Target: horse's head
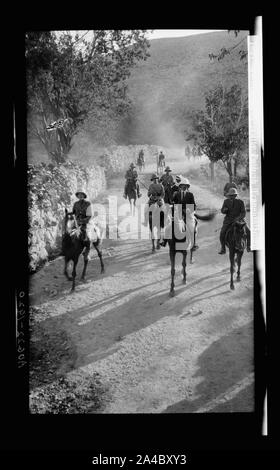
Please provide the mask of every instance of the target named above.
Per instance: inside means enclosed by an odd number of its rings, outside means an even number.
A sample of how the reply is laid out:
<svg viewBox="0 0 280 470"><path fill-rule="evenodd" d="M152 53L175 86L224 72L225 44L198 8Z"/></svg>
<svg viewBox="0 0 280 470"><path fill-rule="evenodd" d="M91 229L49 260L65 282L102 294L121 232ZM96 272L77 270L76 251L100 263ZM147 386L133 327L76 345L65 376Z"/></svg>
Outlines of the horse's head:
<svg viewBox="0 0 280 470"><path fill-rule="evenodd" d="M236 250L240 251L244 251L244 250L246 246L246 223L244 222L236 221L233 228L234 234L235 246Z"/></svg>
<svg viewBox="0 0 280 470"><path fill-rule="evenodd" d="M71 236L75 234L75 235L79 235L78 231L79 231L78 227L77 226L74 214L66 209L65 210L65 216L64 223L65 233L71 235Z"/></svg>

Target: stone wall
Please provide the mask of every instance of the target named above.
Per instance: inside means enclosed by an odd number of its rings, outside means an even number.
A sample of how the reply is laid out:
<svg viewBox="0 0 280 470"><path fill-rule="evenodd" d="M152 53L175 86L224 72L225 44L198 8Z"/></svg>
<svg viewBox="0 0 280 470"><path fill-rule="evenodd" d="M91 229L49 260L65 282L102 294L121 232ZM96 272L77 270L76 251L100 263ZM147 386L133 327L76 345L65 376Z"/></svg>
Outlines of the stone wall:
<svg viewBox="0 0 280 470"><path fill-rule="evenodd" d="M105 171L99 166L84 167L68 162L67 164L54 166L50 164L29 165L28 169L29 183L28 197L29 215L29 231L28 235L29 247L30 270L33 271L41 264L50 257L58 254L60 250L62 231L62 224L66 207L70 211L76 199L75 192L79 189L84 190L88 196L88 200L93 201L97 196L106 186Z"/></svg>

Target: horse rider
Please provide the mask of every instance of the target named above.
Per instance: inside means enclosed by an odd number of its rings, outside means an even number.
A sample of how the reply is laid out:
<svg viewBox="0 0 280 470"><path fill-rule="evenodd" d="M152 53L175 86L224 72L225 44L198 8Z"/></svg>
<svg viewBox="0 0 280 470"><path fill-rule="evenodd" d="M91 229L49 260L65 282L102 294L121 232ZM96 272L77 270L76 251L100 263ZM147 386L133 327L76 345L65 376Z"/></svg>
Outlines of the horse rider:
<svg viewBox="0 0 280 470"><path fill-rule="evenodd" d="M139 152L138 156L138 160L142 162L143 164L144 162L144 152L142 148Z"/></svg>
<svg viewBox="0 0 280 470"><path fill-rule="evenodd" d="M234 188L237 190L238 190L237 184L236 184L234 179L232 179L232 182L228 182L224 187L224 196L226 197L229 190L229 189Z"/></svg>
<svg viewBox="0 0 280 470"><path fill-rule="evenodd" d="M190 184L189 180L181 175L178 187L178 191L174 192L173 197L173 204L182 204L182 218L186 224L186 215L187 205L193 204L191 212L194 218L194 237L192 249L194 251L200 247L196 243L197 221L194 213L196 206L194 196L189 190Z"/></svg>
<svg viewBox="0 0 280 470"><path fill-rule="evenodd" d="M123 197L126 199L128 195L127 190L128 190L128 186L130 182L134 182L135 184L138 198L142 197L141 196L138 180L138 174L136 169L136 165L133 163L131 163L129 168L126 172L125 176L126 180Z"/></svg>
<svg viewBox="0 0 280 470"><path fill-rule="evenodd" d="M160 208L163 204L165 193L163 185L159 182L159 177L158 175L154 173L151 178L152 183L150 185L148 189L148 193L147 194L149 198L148 202L145 207L144 214L144 225L147 226L148 224L149 207L153 204L158 203L158 204Z"/></svg>
<svg viewBox="0 0 280 470"><path fill-rule="evenodd" d="M221 248L219 254L226 254L226 234L233 222L237 221L244 222L245 224L247 243L247 251L250 252L250 230L246 223L245 219L246 211L245 206L243 200L237 198L238 193L236 188L232 187L228 191L226 195L226 199L224 200L223 205L221 209L222 214L225 214L223 225L220 232L220 238Z"/></svg>
<svg viewBox="0 0 280 470"><path fill-rule="evenodd" d="M73 206L72 212L75 216L78 225L81 229L81 237L85 243L90 241L89 234L87 228L89 222L92 216L92 212L91 203L85 200L87 196L85 192L79 189L75 194L78 199Z"/></svg>
<svg viewBox="0 0 280 470"><path fill-rule="evenodd" d="M174 179L172 175L171 174L172 171L168 165L165 169L165 174L163 174L159 180L159 182L163 185L165 193L164 202L167 203L171 204L172 202L172 197L173 193L171 188L172 188L174 183Z"/></svg>
<svg viewBox="0 0 280 470"><path fill-rule="evenodd" d="M160 167L161 161L163 161L163 165L165 166L165 156L162 151L160 151L158 159L159 165Z"/></svg>
<svg viewBox="0 0 280 470"><path fill-rule="evenodd" d="M173 185L171 186L172 202L173 200L174 193L178 191L179 189L179 184L181 180L182 176L180 175L176 175L175 178L175 180L173 180Z"/></svg>

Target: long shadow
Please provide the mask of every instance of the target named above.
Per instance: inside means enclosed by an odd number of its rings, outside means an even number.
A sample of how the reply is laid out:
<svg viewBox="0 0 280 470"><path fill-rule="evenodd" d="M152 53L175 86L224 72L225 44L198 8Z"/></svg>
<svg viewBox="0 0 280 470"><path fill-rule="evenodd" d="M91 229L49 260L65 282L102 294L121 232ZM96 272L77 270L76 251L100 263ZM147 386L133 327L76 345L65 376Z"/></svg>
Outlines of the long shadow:
<svg viewBox="0 0 280 470"><path fill-rule="evenodd" d="M167 407L162 413L182 413L205 412L209 413L222 412L252 412L254 409L254 388L251 375L254 369L253 358L253 322L250 322L245 325L233 330L228 334L216 341L202 353L198 360L198 369L192 378L200 380L194 391L194 397L190 394L185 399ZM240 314L240 310L236 308L236 312ZM230 309L234 316L233 308Z"/></svg>

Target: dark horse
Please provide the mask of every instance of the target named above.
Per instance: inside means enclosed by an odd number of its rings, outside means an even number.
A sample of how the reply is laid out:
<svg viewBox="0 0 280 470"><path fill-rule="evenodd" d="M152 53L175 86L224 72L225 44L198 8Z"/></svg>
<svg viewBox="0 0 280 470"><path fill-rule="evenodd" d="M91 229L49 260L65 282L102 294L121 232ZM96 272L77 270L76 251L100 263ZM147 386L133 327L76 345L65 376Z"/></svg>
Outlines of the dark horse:
<svg viewBox="0 0 280 470"><path fill-rule="evenodd" d="M75 216L72 212L68 212L65 208L64 231L62 239L62 254L65 260L64 273L68 280L72 280L72 286L71 291L75 291L76 268L80 255L83 254L84 260L84 265L81 277L84 281L89 258L88 257L90 250L90 240L84 241L81 227L78 226ZM104 266L102 256L102 251L100 248L100 237L97 235L97 240L93 242L93 244L99 256L101 265L101 273L104 273ZM73 261L72 277L69 276L67 268L70 261Z"/></svg>
<svg viewBox="0 0 280 470"><path fill-rule="evenodd" d="M169 295L173 297L175 293L175 285L174 281L175 273L175 265L176 253L182 253L182 266L183 284L186 284L186 271L187 251L190 251L190 263L192 263L193 251L192 245L193 246L195 226L195 218L186 214L186 220L180 219L176 213L174 216L174 204L171 208L171 214L169 214L169 224L166 228L165 237L167 240L169 247L169 253L171 265L171 283ZM215 212L210 212L209 214L202 216L195 213L196 218L203 221L211 221L215 216Z"/></svg>
<svg viewBox="0 0 280 470"><path fill-rule="evenodd" d="M233 275L235 271L235 265L237 262L237 276L236 281L239 282L240 280L240 275L241 261L246 245L246 222L240 221L234 221L230 226L226 233L225 238L226 245L229 249L230 269L230 275L231 273L230 282L230 287L233 291L235 288L233 280Z"/></svg>
<svg viewBox="0 0 280 470"><path fill-rule="evenodd" d="M131 216L135 214L136 201L138 196L137 197L137 193L136 180L132 179L134 180L128 180L127 189L127 194L130 205Z"/></svg>

